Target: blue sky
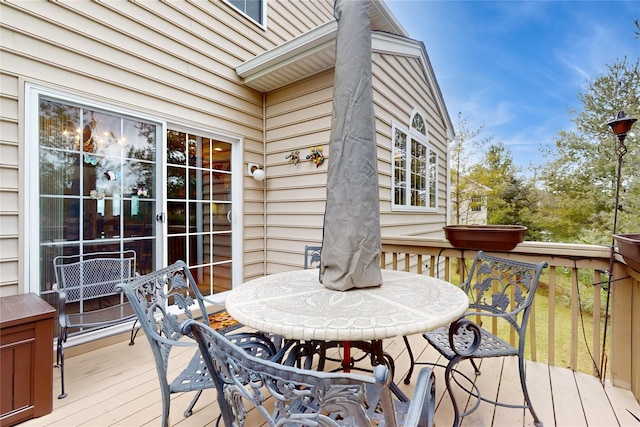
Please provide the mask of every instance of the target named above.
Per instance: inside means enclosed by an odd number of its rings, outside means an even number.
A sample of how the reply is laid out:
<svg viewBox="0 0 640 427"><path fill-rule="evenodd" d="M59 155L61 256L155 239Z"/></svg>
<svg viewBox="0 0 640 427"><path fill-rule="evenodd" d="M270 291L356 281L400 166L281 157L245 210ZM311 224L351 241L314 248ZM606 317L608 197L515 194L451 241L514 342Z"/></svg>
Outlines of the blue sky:
<svg viewBox="0 0 640 427"><path fill-rule="evenodd" d="M585 91L589 81L607 72L607 66L626 56L632 64L640 57L640 39L636 39L634 19L640 19L640 1L473 1L385 0L388 6L411 37L424 42L452 121L457 126L458 111L466 118L470 131L484 126L481 135L503 142L511 152L515 162L527 176L527 167L543 163L540 146L554 146L558 130L573 128L568 109L582 109L577 95Z"/></svg>

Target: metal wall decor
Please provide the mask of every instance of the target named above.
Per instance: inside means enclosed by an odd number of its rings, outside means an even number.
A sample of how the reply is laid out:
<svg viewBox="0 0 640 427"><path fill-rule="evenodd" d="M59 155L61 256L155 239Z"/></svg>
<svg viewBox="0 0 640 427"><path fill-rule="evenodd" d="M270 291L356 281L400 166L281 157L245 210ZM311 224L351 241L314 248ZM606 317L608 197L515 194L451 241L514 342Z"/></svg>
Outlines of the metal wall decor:
<svg viewBox="0 0 640 427"><path fill-rule="evenodd" d="M318 167L324 163L325 157L323 153L322 152L322 146L319 146L315 147L311 147L310 152L311 150L311 154L307 155L306 158L310 160L316 164L316 167Z"/></svg>
<svg viewBox="0 0 640 427"><path fill-rule="evenodd" d="M284 158L289 159L289 162L297 166L300 161L300 151L298 150L294 150L296 151L292 151L289 155Z"/></svg>
<svg viewBox="0 0 640 427"><path fill-rule="evenodd" d="M315 146L310 148L310 154L306 155L306 160L310 160L318 167L323 164L328 157L323 154L322 150L322 146ZM294 150L288 155L284 158L289 160L289 162L297 166L301 160L299 150Z"/></svg>

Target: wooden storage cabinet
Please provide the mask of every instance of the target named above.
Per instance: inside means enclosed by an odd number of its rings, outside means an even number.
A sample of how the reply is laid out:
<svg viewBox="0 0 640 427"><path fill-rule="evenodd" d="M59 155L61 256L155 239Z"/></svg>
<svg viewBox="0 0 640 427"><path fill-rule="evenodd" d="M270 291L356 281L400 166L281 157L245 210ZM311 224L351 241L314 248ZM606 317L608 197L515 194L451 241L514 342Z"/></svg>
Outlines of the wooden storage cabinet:
<svg viewBox="0 0 640 427"><path fill-rule="evenodd" d="M55 309L35 294L14 295L0 298L0 426L11 426L31 418L42 416L51 412L53 405L52 397L53 379L53 325Z"/></svg>

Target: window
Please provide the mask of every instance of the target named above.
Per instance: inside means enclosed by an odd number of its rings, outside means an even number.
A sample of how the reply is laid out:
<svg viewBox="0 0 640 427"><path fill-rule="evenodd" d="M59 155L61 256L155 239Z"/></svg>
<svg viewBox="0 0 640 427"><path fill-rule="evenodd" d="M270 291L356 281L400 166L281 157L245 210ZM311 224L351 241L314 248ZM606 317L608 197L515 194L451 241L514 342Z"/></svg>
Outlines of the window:
<svg viewBox="0 0 640 427"><path fill-rule="evenodd" d="M471 211L476 212L481 212L483 207L484 201L484 197L481 195L472 195L471 198Z"/></svg>
<svg viewBox="0 0 640 427"><path fill-rule="evenodd" d="M232 198L232 147L230 143L203 135L172 129L167 131L167 146L166 157L167 161L166 176L168 239L168 264L183 259L189 266L201 292L205 295L230 290L232 286Z"/></svg>
<svg viewBox="0 0 640 427"><path fill-rule="evenodd" d="M428 135L426 123L423 116L415 110L411 117L409 131L394 123L393 128L393 205L393 209L406 210L433 211L437 206L437 155L428 143Z"/></svg>
<svg viewBox="0 0 640 427"><path fill-rule="evenodd" d="M156 146L160 137L161 123L60 98L38 96L37 103L31 111L37 116L37 167L32 168L31 207L32 223L37 224L30 249L32 258L40 263L40 282L38 291L42 297L55 304L56 294L51 288L55 280L51 266L53 258L60 255L76 255L94 252L106 252L135 250L137 254L137 271L142 274L152 271L156 264L155 242L159 231L155 219L158 208L158 186Z"/></svg>
<svg viewBox="0 0 640 427"><path fill-rule="evenodd" d="M263 9L265 1L261 0L227 0L230 4L250 18L259 24L264 25L264 13Z"/></svg>

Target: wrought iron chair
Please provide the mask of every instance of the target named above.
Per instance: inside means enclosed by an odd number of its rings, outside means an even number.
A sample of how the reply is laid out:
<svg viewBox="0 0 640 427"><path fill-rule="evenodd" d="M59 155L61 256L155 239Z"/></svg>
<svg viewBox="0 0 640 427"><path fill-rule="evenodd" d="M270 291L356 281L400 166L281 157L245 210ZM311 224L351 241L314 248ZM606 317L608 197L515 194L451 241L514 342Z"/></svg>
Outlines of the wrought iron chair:
<svg viewBox="0 0 640 427"><path fill-rule="evenodd" d="M146 335L155 359L157 372L160 384L163 405L162 426L167 426L170 407L170 395L176 393L198 391L184 413L185 418L190 416L193 408L204 389L213 388L215 384L205 364L195 341L183 334L180 328L180 322L186 318L193 319L197 316L203 318L198 322L209 327L209 321L202 295L186 264L177 260L174 264L118 286L118 290L122 292L128 297ZM234 333L227 335L228 339L234 341L235 345L256 357L269 358L275 354L275 347L263 334L253 333ZM174 346L190 346L195 348L195 352L189 364L172 381L168 377L168 365L170 353Z"/></svg>
<svg viewBox="0 0 640 427"><path fill-rule="evenodd" d="M448 360L445 372L445 384L452 401L455 413L454 426L459 425L460 419L477 409L481 401L505 407L529 409L536 426L542 426L542 422L535 412L527 389L525 370L524 351L527 325L540 276L547 263L532 264L488 255L479 250L474 260L467 278L461 286L470 298L469 310L462 318L448 326L424 334L424 338ZM525 401L524 405L507 404L482 397L477 386L472 380L456 370L456 366L461 360L469 359L474 367L476 375L480 375L480 371L474 359L504 356L517 356L521 386ZM492 333L482 327L482 318L503 318L517 335L517 347L497 336L495 325ZM461 415L452 388L452 379L465 390L477 398L475 404ZM471 384L470 389L462 386L459 375ZM417 362L414 364L431 364L426 362Z"/></svg>
<svg viewBox="0 0 640 427"><path fill-rule="evenodd" d="M66 398L65 385L65 367L64 348L68 337L83 334L137 319L127 298L116 291L116 285L132 280L136 274L136 254L134 250L119 252L104 252L55 257L53 261L56 282L52 287L58 293L58 317L60 328L57 344L57 352L56 361L61 373L61 393L58 398ZM138 330L134 322L131 334L130 346L134 344L135 336Z"/></svg>
<svg viewBox="0 0 640 427"><path fill-rule="evenodd" d="M317 246L305 245L304 260L304 269L315 268L320 268L321 254L322 250L322 246Z"/></svg>
<svg viewBox="0 0 640 427"><path fill-rule="evenodd" d="M412 402L399 402L394 399L390 389L391 377L387 368L381 364L377 366L372 377L363 375L321 372L279 364L252 356L205 324L188 320L181 325L182 333L193 335L205 357L205 362L210 372L215 372L214 379L218 388L217 399L226 426L243 426L259 422L254 419L247 420L249 410L255 408L252 414L271 425L286 425L359 426L432 426L435 401L435 377L429 368L423 368L419 375ZM297 351L295 346L290 352Z"/></svg>

